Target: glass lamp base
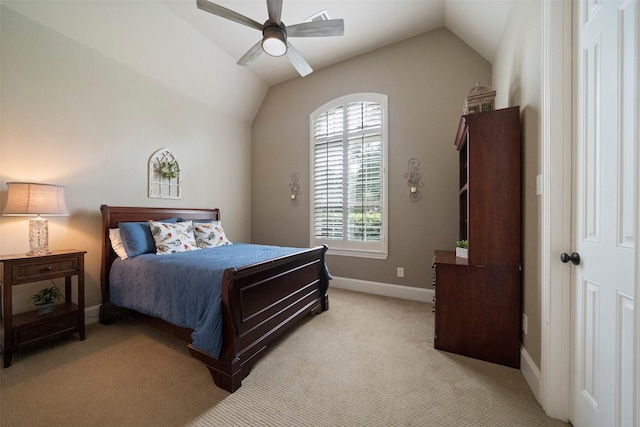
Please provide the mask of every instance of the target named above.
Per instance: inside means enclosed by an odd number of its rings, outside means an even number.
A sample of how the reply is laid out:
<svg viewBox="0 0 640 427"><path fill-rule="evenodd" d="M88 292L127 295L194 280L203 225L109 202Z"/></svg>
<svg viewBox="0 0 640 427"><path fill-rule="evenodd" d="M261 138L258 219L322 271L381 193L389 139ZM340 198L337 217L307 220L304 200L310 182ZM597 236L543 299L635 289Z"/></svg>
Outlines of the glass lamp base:
<svg viewBox="0 0 640 427"><path fill-rule="evenodd" d="M29 221L29 243L30 249L27 253L28 256L33 256L46 255L51 253L48 247L48 221L38 216L37 218Z"/></svg>
<svg viewBox="0 0 640 427"><path fill-rule="evenodd" d="M52 253L52 251L47 248L43 249L33 250L31 250L25 254L28 256L36 256L47 255Z"/></svg>

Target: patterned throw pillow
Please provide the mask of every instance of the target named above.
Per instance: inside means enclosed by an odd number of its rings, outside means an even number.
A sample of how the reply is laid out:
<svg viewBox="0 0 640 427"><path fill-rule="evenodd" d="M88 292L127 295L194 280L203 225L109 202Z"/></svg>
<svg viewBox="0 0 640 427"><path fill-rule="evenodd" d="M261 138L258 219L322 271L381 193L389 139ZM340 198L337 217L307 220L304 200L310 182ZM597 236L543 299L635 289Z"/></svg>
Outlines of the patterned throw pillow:
<svg viewBox="0 0 640 427"><path fill-rule="evenodd" d="M220 221L211 221L209 222L198 222L193 224L195 237L198 248L206 248L232 244L227 238Z"/></svg>
<svg viewBox="0 0 640 427"><path fill-rule="evenodd" d="M175 223L166 223L151 220L149 223L152 235L154 239L156 247L156 253L162 255L199 249L196 244L193 229L192 221L187 221Z"/></svg>

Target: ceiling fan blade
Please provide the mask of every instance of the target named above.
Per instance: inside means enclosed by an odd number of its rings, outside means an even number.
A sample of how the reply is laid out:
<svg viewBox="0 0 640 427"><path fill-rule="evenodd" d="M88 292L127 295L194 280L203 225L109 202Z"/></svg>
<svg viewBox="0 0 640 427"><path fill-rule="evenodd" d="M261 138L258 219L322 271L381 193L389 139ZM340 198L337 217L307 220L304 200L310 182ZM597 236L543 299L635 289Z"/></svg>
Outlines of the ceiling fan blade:
<svg viewBox="0 0 640 427"><path fill-rule="evenodd" d="M238 65L248 66L261 54L263 50L261 45L263 40L261 40L250 48L237 62Z"/></svg>
<svg viewBox="0 0 640 427"><path fill-rule="evenodd" d="M269 17L269 20L274 22L279 25L281 22L282 0L267 0L267 5Z"/></svg>
<svg viewBox="0 0 640 427"><path fill-rule="evenodd" d="M230 20L250 27L258 30L262 32L263 25L247 17L236 12L219 5L210 2L206 0L197 0L197 7L202 10L213 14Z"/></svg>
<svg viewBox="0 0 640 427"><path fill-rule="evenodd" d="M290 42L287 42L288 49L287 50L287 55L290 61L294 67L299 73L303 77L304 77L314 71L302 56L293 46Z"/></svg>
<svg viewBox="0 0 640 427"><path fill-rule="evenodd" d="M289 37L304 37L327 36L342 36L344 33L344 23L343 19L331 19L333 20L307 22L293 25L286 27L287 35Z"/></svg>

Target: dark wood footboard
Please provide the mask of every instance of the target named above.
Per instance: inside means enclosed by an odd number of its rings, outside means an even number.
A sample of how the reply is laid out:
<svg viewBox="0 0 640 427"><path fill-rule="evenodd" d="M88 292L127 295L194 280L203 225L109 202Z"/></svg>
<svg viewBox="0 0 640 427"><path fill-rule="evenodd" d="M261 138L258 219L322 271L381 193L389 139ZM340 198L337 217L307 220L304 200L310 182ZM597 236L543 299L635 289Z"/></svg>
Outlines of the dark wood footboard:
<svg viewBox="0 0 640 427"><path fill-rule="evenodd" d="M311 313L318 313L328 309L328 299L327 294L328 280L324 264L325 247L318 247L304 252L237 269L226 269L223 280L222 307L224 331L222 352L218 360L189 344L189 349L192 355L205 363L217 385L229 391L235 391L264 351L267 345L296 323L302 317Z"/></svg>
<svg viewBox="0 0 640 427"><path fill-rule="evenodd" d="M103 222L103 251L101 281L103 302L100 314L100 323L109 324L118 314L134 317L187 341L191 355L206 364L217 386L232 392L237 390L256 362L270 343L308 314L319 313L328 309L328 274L325 267L326 246L303 250L297 253L239 268L230 268L224 271L222 286L222 320L223 334L221 355L217 359L192 345L190 338L191 330L174 326L163 320L111 305L109 298L109 270L116 256L111 247L109 237L109 229L117 227L119 222L157 220L172 218L219 220L219 210L118 207L102 205L101 209Z"/></svg>

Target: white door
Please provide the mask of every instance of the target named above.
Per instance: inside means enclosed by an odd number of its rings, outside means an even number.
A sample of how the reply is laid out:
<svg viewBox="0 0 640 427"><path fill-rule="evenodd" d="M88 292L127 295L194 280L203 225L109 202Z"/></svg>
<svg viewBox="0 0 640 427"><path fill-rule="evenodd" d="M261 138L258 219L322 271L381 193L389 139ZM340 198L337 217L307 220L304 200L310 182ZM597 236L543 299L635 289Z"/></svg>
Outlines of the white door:
<svg viewBox="0 0 640 427"><path fill-rule="evenodd" d="M633 426L634 354L635 321L634 316L634 264L636 237L634 229L635 213L635 162L637 145L638 97L636 89L637 0L581 0L576 3L574 14L576 83L574 87L576 120L575 126L574 213L573 248L582 258L578 266L572 266L573 344L572 366L573 412L571 420L576 427L593 426Z"/></svg>

